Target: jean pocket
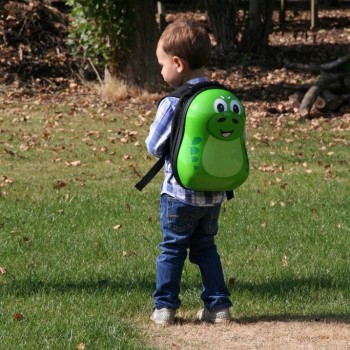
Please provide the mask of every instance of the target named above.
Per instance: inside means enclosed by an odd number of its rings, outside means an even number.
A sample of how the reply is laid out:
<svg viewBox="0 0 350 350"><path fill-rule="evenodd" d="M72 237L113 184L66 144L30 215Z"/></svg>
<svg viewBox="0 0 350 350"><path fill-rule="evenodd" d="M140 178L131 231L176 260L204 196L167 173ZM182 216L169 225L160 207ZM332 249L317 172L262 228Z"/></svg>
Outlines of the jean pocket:
<svg viewBox="0 0 350 350"><path fill-rule="evenodd" d="M187 232L193 230L196 224L196 218L195 207L187 205L176 200L172 198L168 198L167 205L166 217L167 221L166 226L170 229L177 232Z"/></svg>

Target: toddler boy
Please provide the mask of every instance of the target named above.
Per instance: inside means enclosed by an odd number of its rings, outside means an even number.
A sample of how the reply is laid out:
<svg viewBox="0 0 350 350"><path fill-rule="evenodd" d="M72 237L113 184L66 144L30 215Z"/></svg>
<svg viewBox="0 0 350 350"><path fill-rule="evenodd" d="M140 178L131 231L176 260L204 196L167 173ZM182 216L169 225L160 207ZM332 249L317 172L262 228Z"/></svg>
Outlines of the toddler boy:
<svg viewBox="0 0 350 350"><path fill-rule="evenodd" d="M156 324L166 325L173 324L175 320L176 311L180 306L180 281L185 260L189 249L189 260L200 268L203 287L201 295L204 307L198 314L200 320L215 323L226 322L232 319L229 309L232 305L224 279L221 261L214 242L214 238L218 231L218 219L222 202L225 198L225 192L204 192L194 191L181 187L176 181L173 175L169 158L167 155L164 166L165 176L161 189L160 212L160 221L163 238L159 246L161 252L156 261L156 289L153 294L154 308L151 318ZM204 68L210 59L211 51L211 43L206 29L190 20L181 20L168 25L160 38L157 46L156 55L161 68L161 73L165 81L174 89L181 87L185 83L194 84L207 80L204 73ZM160 159L167 152L166 145L170 135L171 122L178 99L174 97L166 97L161 102L158 107L155 119L150 128L146 143L149 152Z"/></svg>

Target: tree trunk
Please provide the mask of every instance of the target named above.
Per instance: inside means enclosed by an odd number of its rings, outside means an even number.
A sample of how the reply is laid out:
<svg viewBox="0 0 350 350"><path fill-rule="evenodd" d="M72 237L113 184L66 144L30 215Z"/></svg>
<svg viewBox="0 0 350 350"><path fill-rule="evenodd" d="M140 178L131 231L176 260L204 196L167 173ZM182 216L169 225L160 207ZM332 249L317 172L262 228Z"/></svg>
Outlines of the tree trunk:
<svg viewBox="0 0 350 350"><path fill-rule="evenodd" d="M205 3L208 14L213 32L217 41L217 46L222 54L226 54L233 46L236 42L236 38L238 30L237 27L237 14L239 6L239 0L205 0Z"/></svg>
<svg viewBox="0 0 350 350"><path fill-rule="evenodd" d="M156 20L156 4L151 0L137 1L139 0L132 0L127 2L127 8L131 17L128 22L128 38L125 49L121 50L116 47L115 58L111 63L111 75L116 77L125 81L130 85L134 85L151 90L157 89L162 81L158 65L155 54L157 42L159 37L159 32Z"/></svg>
<svg viewBox="0 0 350 350"><path fill-rule="evenodd" d="M254 53L260 53L268 47L269 35L271 30L272 22L272 16L274 1L272 0L249 0L249 9L245 32L243 33L242 44L242 49L247 52Z"/></svg>

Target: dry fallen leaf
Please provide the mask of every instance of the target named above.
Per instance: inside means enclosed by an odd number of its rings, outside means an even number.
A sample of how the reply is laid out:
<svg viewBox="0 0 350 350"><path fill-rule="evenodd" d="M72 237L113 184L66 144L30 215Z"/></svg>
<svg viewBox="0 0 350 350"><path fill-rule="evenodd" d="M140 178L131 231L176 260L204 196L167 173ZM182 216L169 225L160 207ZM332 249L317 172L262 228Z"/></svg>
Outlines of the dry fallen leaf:
<svg viewBox="0 0 350 350"><path fill-rule="evenodd" d="M114 230L118 230L123 226L121 224L118 224L114 226L113 228Z"/></svg>
<svg viewBox="0 0 350 350"><path fill-rule="evenodd" d="M124 257L131 256L135 256L137 255L136 251L125 251L125 249L122 253L123 258Z"/></svg>
<svg viewBox="0 0 350 350"><path fill-rule="evenodd" d="M275 164L269 165L265 163L262 163L258 168L258 170L265 172L274 173L283 173L284 171L284 166L278 166Z"/></svg>
<svg viewBox="0 0 350 350"><path fill-rule="evenodd" d="M6 274L7 272L6 267L2 266L0 266L0 274Z"/></svg>
<svg viewBox="0 0 350 350"><path fill-rule="evenodd" d="M81 165L81 161L79 160L75 161L66 161L65 164L67 167L72 166L79 166Z"/></svg>
<svg viewBox="0 0 350 350"><path fill-rule="evenodd" d="M24 315L21 313L15 313L13 316L13 320L18 321L20 321L24 319Z"/></svg>
<svg viewBox="0 0 350 350"><path fill-rule="evenodd" d="M68 184L60 180L57 180L57 181L53 187L55 189L59 189L64 187Z"/></svg>
<svg viewBox="0 0 350 350"><path fill-rule="evenodd" d="M31 239L29 237L25 236L24 236L20 238L18 242L21 244L27 244L31 242Z"/></svg>
<svg viewBox="0 0 350 350"><path fill-rule="evenodd" d="M281 190L282 188L283 190L287 188L288 184L286 183L285 183L280 186Z"/></svg>
<svg viewBox="0 0 350 350"><path fill-rule="evenodd" d="M0 176L0 188L3 187L4 187L13 183L15 181L11 179L6 176Z"/></svg>
<svg viewBox="0 0 350 350"><path fill-rule="evenodd" d="M30 145L27 143L23 144L21 144L20 147L21 150L26 151L32 148L32 145Z"/></svg>
<svg viewBox="0 0 350 350"><path fill-rule="evenodd" d="M230 277L228 281L229 288L230 286L231 288L234 287L235 283L236 283L236 279L234 277Z"/></svg>
<svg viewBox="0 0 350 350"><path fill-rule="evenodd" d="M86 344L82 342L80 343L76 346L76 349L78 350L85 350L86 348Z"/></svg>
<svg viewBox="0 0 350 350"><path fill-rule="evenodd" d="M136 164L130 164L129 166L138 177L140 178L142 177L141 175L136 168Z"/></svg>

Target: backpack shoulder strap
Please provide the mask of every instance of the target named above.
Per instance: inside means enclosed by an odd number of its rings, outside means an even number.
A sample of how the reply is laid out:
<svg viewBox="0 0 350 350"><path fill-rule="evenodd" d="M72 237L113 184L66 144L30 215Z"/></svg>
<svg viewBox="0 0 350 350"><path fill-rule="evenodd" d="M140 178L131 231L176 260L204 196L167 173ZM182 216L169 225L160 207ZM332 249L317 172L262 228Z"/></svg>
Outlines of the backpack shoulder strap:
<svg viewBox="0 0 350 350"><path fill-rule="evenodd" d="M226 194L227 200L230 200L234 198L234 192L233 190L230 190L226 191Z"/></svg>
<svg viewBox="0 0 350 350"><path fill-rule="evenodd" d="M213 87L224 88L224 86L219 83L215 81L203 81L196 84L190 84L186 83L179 88L175 90L169 94L165 96L158 102L158 106L163 99L167 97L175 97L183 100L188 98L198 91L206 87ZM152 167L141 179L135 186L140 192L157 174L161 170L164 165L165 161L165 155L162 156ZM173 124L173 128L176 123L177 116L181 109L183 105L180 100L175 109L174 113ZM233 198L233 191L226 191L227 199ZM170 141L168 140L166 147L170 149Z"/></svg>
<svg viewBox="0 0 350 350"><path fill-rule="evenodd" d="M164 156L159 159L156 162L151 168L141 179L135 186L139 191L143 191L142 190L157 174L162 168L164 166L165 160L165 156Z"/></svg>
<svg viewBox="0 0 350 350"><path fill-rule="evenodd" d="M154 165L151 168L141 179L135 186L139 191L143 191L142 190L157 174L162 168L164 166L165 160L165 156L167 155L163 155L160 159L158 159ZM191 89L191 85L189 84L184 84L179 88L175 90L169 94L165 96L158 102L158 106L164 98L169 97L175 97L180 99L184 94L188 93L189 89ZM166 146L165 147L169 149L169 139Z"/></svg>
<svg viewBox="0 0 350 350"><path fill-rule="evenodd" d="M191 85L186 83L183 85L182 86L161 98L158 102L158 105L156 106L160 106L159 105L165 98L170 97L174 97L179 98L179 99L191 89Z"/></svg>

